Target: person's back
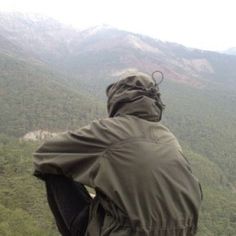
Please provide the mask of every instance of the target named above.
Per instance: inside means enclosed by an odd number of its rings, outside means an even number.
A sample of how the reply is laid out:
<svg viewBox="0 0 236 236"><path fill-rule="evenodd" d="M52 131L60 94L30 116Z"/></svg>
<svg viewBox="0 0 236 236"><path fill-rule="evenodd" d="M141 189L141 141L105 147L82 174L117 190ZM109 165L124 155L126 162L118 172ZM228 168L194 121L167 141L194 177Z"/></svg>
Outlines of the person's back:
<svg viewBox="0 0 236 236"><path fill-rule="evenodd" d="M160 97L151 78L144 74L140 73L129 76L107 88L109 118L99 120L75 132L70 132L44 144L35 155L35 162L36 172L41 175L54 174L59 174L69 177L78 182L95 188L96 196L89 205L90 210L88 223L85 235L95 236L100 235L121 236L155 236L164 235L168 236L183 235L195 235L197 227L198 216L201 200L201 190L197 179L193 176L188 162L183 156L180 145L172 133L160 123L162 108Z"/></svg>
<svg viewBox="0 0 236 236"><path fill-rule="evenodd" d="M149 235L193 235L196 229L198 217L198 212L200 200L200 194L199 183L192 174L188 163L183 156L181 149L177 141L173 135L166 127L157 122L152 122L141 119L134 116L126 115L114 118L100 121L109 131L110 144L100 160L99 164L99 168L94 176L94 181L98 195L93 204L100 204L104 208L106 213L102 230L101 235L118 235L138 235L142 236ZM104 230L107 234L102 234ZM93 215L99 215L98 212Z"/></svg>

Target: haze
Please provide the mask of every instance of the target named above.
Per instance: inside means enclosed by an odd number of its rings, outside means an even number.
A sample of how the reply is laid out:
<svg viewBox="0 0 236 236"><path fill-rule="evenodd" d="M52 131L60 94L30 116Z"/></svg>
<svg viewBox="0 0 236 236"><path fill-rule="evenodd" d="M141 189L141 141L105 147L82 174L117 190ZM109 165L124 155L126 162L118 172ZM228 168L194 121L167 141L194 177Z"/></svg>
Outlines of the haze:
<svg viewBox="0 0 236 236"><path fill-rule="evenodd" d="M160 1L156 0L136 1L131 0L127 1L123 0L115 1L103 0L95 1L89 0L83 1L63 0L59 1L51 0L52 1L44 0L39 1L21 0L22 1L12 0L4 1L0 0L1 11L12 11L37 13L52 17L59 20L64 23L69 24L81 29L97 25L104 24L110 25L117 28L147 35L161 40L179 43L189 47L197 48L206 50L221 51L236 46L235 21L236 23L235 4L233 0L220 0L216 1L206 0L200 0L196 1L190 0L180 0L176 1L166 0Z"/></svg>

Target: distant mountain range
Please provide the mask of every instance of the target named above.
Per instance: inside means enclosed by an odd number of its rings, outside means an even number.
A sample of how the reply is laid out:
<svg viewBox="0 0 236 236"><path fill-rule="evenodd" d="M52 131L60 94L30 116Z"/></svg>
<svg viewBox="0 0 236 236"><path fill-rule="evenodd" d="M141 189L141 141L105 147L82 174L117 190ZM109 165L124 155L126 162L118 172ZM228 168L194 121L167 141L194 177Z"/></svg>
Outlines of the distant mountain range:
<svg viewBox="0 0 236 236"><path fill-rule="evenodd" d="M103 77L112 80L125 69L130 68L135 68L150 73L158 68L163 71L168 79L199 87L204 87L210 84L219 84L224 83L232 87L232 82L235 86L236 69L235 68L236 58L228 55L217 53L187 48L181 45L172 43L164 42L149 37L115 29L110 27L95 27L83 31L79 31L67 26L63 25L52 19L39 16L26 15L17 13L19 14L0 14L0 32L1 52L6 47L10 49L11 53L17 56L34 59L72 78L73 83L82 82L97 82L93 79L99 77L99 85Z"/></svg>
<svg viewBox="0 0 236 236"><path fill-rule="evenodd" d="M166 108L162 122L168 126L177 136L190 158L195 170L199 175L206 193L203 215L203 227L199 235L232 235L225 232L235 232L235 211L230 204L225 207L223 203L235 201L236 181L236 56L222 53L192 49L175 43L165 42L142 35L128 32L105 26L91 28L81 31L62 24L53 19L36 15L31 15L16 13L8 14L0 12L0 135L14 136L18 138L29 132L40 130L40 133L59 132L69 129L76 129L95 118L106 116L105 89L107 85L116 80L126 70L139 70L150 74L155 70L163 71L165 79L160 87ZM233 54L234 48L226 53ZM215 212L215 203L218 208ZM226 231L224 227L231 228Z"/></svg>

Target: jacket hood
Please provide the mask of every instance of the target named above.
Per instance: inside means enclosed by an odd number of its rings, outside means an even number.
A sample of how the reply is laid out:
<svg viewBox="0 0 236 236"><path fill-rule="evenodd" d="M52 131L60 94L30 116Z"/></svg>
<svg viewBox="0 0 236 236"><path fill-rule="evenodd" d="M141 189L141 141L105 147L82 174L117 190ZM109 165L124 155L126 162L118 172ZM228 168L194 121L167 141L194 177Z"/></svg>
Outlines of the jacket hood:
<svg viewBox="0 0 236 236"><path fill-rule="evenodd" d="M160 95L159 88L154 79L150 76L141 72L134 72L136 73L131 73L122 78L118 81L108 86L106 92L108 99L107 106L109 117L119 116L124 114L137 116L137 117L151 121L161 121L162 112L164 105L160 99Z"/></svg>

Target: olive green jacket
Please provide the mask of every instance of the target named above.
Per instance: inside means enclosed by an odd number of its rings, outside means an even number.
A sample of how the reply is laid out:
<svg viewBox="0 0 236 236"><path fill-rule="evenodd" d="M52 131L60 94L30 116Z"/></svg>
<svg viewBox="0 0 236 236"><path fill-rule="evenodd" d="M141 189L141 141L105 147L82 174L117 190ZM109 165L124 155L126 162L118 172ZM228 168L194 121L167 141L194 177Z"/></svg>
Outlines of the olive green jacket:
<svg viewBox="0 0 236 236"><path fill-rule="evenodd" d="M95 188L97 194L90 207L90 217L86 235L91 236L172 236L194 235L197 229L198 215L202 197L199 181L193 175L189 164L183 155L180 145L172 133L159 122L161 110L157 105L156 101L143 90L137 91L140 84L136 82L143 80L153 87L153 82L144 76L137 75L129 78L129 86L124 86L124 80L112 85L107 91L108 97L108 111L111 117L92 122L91 124L76 131L62 134L43 144L34 155L35 171L43 175L47 173L65 175L85 185ZM100 213L102 208L106 215ZM149 86L145 85L145 89Z"/></svg>

